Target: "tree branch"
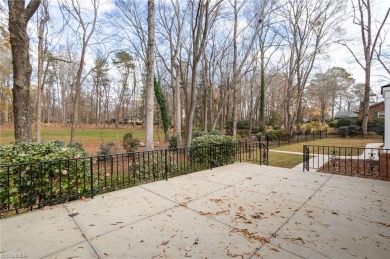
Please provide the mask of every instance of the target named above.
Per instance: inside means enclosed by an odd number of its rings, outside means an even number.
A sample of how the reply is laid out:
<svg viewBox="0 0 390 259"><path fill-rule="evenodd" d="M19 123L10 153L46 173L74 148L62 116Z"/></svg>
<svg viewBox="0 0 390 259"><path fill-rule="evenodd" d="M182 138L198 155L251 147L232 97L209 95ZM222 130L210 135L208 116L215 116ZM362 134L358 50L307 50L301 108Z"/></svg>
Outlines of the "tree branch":
<svg viewBox="0 0 390 259"><path fill-rule="evenodd" d="M27 6L25 10L25 16L27 21L29 21L34 14L38 8L41 2L41 0L31 0Z"/></svg>

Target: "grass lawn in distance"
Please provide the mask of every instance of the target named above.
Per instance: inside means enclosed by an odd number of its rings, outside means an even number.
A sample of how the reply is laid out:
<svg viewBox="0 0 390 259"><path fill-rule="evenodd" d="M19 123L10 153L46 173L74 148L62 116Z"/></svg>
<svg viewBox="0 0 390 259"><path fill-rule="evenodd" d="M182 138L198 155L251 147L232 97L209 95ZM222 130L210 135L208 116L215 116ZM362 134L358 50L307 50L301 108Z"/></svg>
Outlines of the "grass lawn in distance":
<svg viewBox="0 0 390 259"><path fill-rule="evenodd" d="M270 166L280 167L285 168L292 168L302 163L303 159L303 155L274 152L269 152L268 159L269 159L268 164Z"/></svg>
<svg viewBox="0 0 390 259"><path fill-rule="evenodd" d="M113 127L107 128L97 128L92 125L87 126L83 126L76 128L75 137L75 141L82 143L84 147L90 155L95 155L101 143L106 142L116 142L121 148L122 144L123 135L127 133L133 133L133 137L136 138L143 142L145 138L144 136L145 132L143 128L139 126L135 127L121 127L117 129ZM42 141L52 141L59 140L69 144L70 138L70 127L64 127L57 125L43 125L41 131ZM0 125L0 145L14 143L14 131L11 125ZM165 143L163 129L154 129L154 142L160 142L161 148ZM33 130L33 137L35 137L35 131Z"/></svg>
<svg viewBox="0 0 390 259"><path fill-rule="evenodd" d="M322 138L324 139L319 139L317 140L298 143L291 144L278 147L270 147L270 149L285 151L300 152L304 151L303 150L303 145L312 145L325 146L348 147L359 147L361 148L366 146L367 144L372 143L380 143L384 141L380 138L326 138Z"/></svg>

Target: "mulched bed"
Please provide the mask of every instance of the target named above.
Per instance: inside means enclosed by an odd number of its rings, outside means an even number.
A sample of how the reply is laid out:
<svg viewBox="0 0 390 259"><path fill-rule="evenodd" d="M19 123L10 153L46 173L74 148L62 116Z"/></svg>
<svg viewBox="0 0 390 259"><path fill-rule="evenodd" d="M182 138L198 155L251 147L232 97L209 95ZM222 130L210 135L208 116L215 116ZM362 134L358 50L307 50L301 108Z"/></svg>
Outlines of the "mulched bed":
<svg viewBox="0 0 390 259"><path fill-rule="evenodd" d="M328 162L324 164L321 168L316 171L320 172L329 173L343 175L358 177L373 179L380 179L379 174L379 161L377 160L372 161L368 160L356 159L349 159L345 160L341 159L336 159L338 160ZM381 180L390 181L390 177L385 179L381 178Z"/></svg>

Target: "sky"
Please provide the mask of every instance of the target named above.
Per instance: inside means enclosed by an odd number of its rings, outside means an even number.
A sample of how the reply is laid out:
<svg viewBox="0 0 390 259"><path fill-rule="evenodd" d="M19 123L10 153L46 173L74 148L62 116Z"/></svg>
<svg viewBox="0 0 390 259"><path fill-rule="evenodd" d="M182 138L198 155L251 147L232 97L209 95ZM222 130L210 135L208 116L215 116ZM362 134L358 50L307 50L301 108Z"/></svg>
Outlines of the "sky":
<svg viewBox="0 0 390 259"><path fill-rule="evenodd" d="M357 63L349 52L346 47L338 44L334 44L329 51L326 59L322 59L317 60L315 73L319 72L323 72L332 67L337 66L345 68L348 72L352 73L353 77L356 79L356 83L364 83L364 71ZM348 44L356 53L362 53L362 48L359 42L361 42L359 26L352 23L352 1L357 2L357 0L348 0L348 9L346 18L342 25L343 28L347 37L351 39ZM390 83L390 75L383 77L386 73L382 67L373 65L371 84L374 92L380 93L380 86L386 84ZM373 4L372 12L374 21L382 20L386 12L390 5L390 0L370 0ZM113 0L101 0L101 7L99 10L100 13L110 10L113 6ZM388 31L388 42L390 42L390 17L384 28L384 32ZM1 7L7 8L7 4L5 0L0 0ZM83 1L83 4L88 5L89 1ZM2 11L2 21L4 21L4 14Z"/></svg>
<svg viewBox="0 0 390 259"><path fill-rule="evenodd" d="M365 76L364 71L357 63L347 48L336 43L329 52L329 61L325 61L320 68L325 70L334 66L344 67L347 71L351 73L356 80L356 83L364 83ZM361 34L360 27L352 23L352 17L345 20L342 26L345 29L347 37L353 39L354 37L356 41L350 41L348 46L353 49L357 53L363 53L363 50L359 42L361 42ZM374 65L372 71L371 84L373 91L380 94L380 86L390 83L390 75L387 74L387 78L382 77L387 73L380 66ZM385 16L387 10L390 6L390 0L372 0L373 6L372 13L373 17L373 21L382 21ZM388 33L387 41L390 42L390 16L384 28ZM349 11L352 11L352 5L350 0L348 6ZM358 1L354 0L352 1L356 2Z"/></svg>

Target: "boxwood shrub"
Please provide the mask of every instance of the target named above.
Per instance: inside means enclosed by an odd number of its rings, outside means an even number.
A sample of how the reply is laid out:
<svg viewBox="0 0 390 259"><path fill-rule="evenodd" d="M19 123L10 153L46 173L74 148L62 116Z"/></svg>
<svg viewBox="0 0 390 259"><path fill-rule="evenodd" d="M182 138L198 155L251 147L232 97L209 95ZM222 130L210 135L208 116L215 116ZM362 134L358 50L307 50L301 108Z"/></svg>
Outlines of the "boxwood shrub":
<svg viewBox="0 0 390 259"><path fill-rule="evenodd" d="M234 159L237 151L238 145L237 139L231 136L217 135L207 135L193 139L190 153L192 161L201 165L206 168L210 166L214 166L226 164L234 162Z"/></svg>
<svg viewBox="0 0 390 259"><path fill-rule="evenodd" d="M90 169L89 160L79 158L87 155L81 144L72 144L66 145L62 142L58 141L47 143L25 143L4 145L0 146L0 209L10 208L13 209L31 207L35 204L39 204L38 207L47 204L52 200L64 201L76 198L82 195L86 190L84 184L87 180L85 172Z"/></svg>

